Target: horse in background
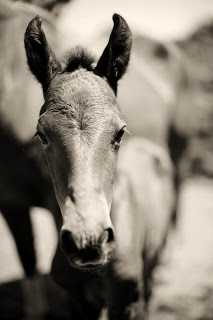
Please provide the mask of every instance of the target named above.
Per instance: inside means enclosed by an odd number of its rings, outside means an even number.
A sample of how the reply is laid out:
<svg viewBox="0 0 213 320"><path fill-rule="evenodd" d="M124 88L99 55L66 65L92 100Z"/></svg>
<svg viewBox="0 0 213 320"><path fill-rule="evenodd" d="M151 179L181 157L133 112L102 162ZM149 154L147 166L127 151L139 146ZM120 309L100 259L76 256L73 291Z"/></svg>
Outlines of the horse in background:
<svg viewBox="0 0 213 320"><path fill-rule="evenodd" d="M174 206L172 166L168 154L155 144L140 138L135 140L130 138L118 155L119 150L126 126L116 99L117 83L126 71L129 59L131 46L131 31L123 18L116 14L113 17L114 26L108 43L96 65L92 56L83 49L73 50L64 66L59 62L49 45L41 26L41 20L38 16L30 22L25 34L25 44L29 67L43 87L45 102L41 109L37 127L37 133L43 146L54 185L56 196L63 218L60 236L60 241L64 256L58 247L53 264L53 273L55 280L69 290L73 301L73 319L98 319L103 306L108 306L109 319L142 319L151 294L151 274L165 241L169 229ZM112 190L118 160L118 173ZM146 307L142 308L145 300Z"/></svg>
<svg viewBox="0 0 213 320"><path fill-rule="evenodd" d="M176 168L176 184L178 189L181 182L188 177L195 175L201 175L213 178L212 155L212 134L213 130L212 123L212 103L213 99L212 82L212 55L213 47L212 22L210 21L197 29L184 39L178 41L162 42L154 40L144 36L139 36L133 39L132 67L124 82L120 86L119 97L124 108L124 114L133 124L131 128L132 132L138 135L146 136L161 144L163 143L169 146L170 154ZM127 107L130 103L131 95L127 93L127 88L134 93L136 98L132 106L135 110L135 112L125 114ZM158 98L155 103L149 86L158 94ZM152 106L152 102L154 107L149 114L147 106ZM146 87L146 82L150 85ZM143 112L139 113L140 108ZM144 111L147 107L147 113Z"/></svg>
<svg viewBox="0 0 213 320"><path fill-rule="evenodd" d="M32 5L0 0L0 38L1 44L0 63L2 74L2 79L0 85L0 113L1 117L0 126L0 142L2 150L0 158L0 209L2 214L7 222L14 237L18 252L26 275L33 276L36 271L36 260L34 246L34 242L30 217L29 213L32 206L40 206L48 209L55 214L56 221L59 214L57 214L58 208L55 198L52 184L49 178L49 174L48 170L45 166L45 159L42 151L39 145L35 141L31 141L35 131L36 124L39 114L39 107L43 102L43 97L35 81L31 76L26 66L26 58L24 50L23 35L30 18L38 13L44 18L44 27L49 36L53 47L58 47L57 33L55 28L52 23L53 18L51 14L39 8ZM40 164L44 162L44 167Z"/></svg>
<svg viewBox="0 0 213 320"><path fill-rule="evenodd" d="M212 106L213 96L212 84L213 80L212 72L213 68L212 60L213 46L213 35L212 31L213 25L212 21L202 25L184 39L175 42L183 57L183 64L185 72L185 85L182 91L181 98L177 107L176 117L174 123L174 127L179 136L187 138L187 146L179 166L181 176L188 177L195 175L201 175L212 178L213 174L212 158L213 126L212 118L213 110Z"/></svg>

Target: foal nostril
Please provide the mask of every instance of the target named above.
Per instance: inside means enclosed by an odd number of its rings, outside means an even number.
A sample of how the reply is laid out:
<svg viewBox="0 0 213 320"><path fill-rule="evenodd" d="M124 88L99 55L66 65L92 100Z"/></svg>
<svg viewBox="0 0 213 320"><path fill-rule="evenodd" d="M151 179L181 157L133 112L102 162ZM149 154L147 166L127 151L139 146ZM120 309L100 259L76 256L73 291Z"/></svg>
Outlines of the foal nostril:
<svg viewBox="0 0 213 320"><path fill-rule="evenodd" d="M78 249L73 239L72 234L71 232L67 230L63 230L61 233L61 245L66 254L70 255L71 254L75 253Z"/></svg>
<svg viewBox="0 0 213 320"><path fill-rule="evenodd" d="M109 243L114 241L114 232L112 228L109 228L105 230L104 231L100 237L99 239L99 243L102 244L104 242Z"/></svg>
<svg viewBox="0 0 213 320"><path fill-rule="evenodd" d="M115 239L114 234L114 230L111 228L109 228L107 229L108 233L108 238L107 242L109 243L114 241Z"/></svg>

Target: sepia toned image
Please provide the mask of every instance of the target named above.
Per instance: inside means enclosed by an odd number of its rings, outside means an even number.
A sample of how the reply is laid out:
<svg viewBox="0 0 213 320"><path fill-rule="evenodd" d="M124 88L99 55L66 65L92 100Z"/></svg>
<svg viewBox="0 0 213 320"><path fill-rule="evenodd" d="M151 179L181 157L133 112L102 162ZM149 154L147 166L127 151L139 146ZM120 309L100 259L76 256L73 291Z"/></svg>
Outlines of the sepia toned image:
<svg viewBox="0 0 213 320"><path fill-rule="evenodd" d="M9 320L213 320L213 0L107 0L0 0L0 147L0 319Z"/></svg>

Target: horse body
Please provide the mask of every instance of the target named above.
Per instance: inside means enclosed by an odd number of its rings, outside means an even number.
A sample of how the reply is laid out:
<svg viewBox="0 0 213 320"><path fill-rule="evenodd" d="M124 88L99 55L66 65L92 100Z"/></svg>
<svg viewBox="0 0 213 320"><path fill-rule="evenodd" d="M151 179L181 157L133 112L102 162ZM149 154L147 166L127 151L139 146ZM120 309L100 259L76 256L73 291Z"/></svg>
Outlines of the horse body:
<svg viewBox="0 0 213 320"><path fill-rule="evenodd" d="M125 235L125 239L119 241L122 246L125 254L126 246L136 243L140 243L141 248L143 247L147 255L153 256L156 255L159 249L159 243L164 239L163 234L166 234L174 204L173 181L173 170L170 158L165 150L152 142L143 138L130 138L120 151L116 180L113 194L112 217L113 222L116 226L116 230L120 228L120 234L124 237L121 231L124 224L136 224L129 228L129 234L134 231L139 227L138 233L143 235L140 241L131 241L131 236ZM121 214L128 217L131 214L128 212L132 212L131 217L124 219ZM132 208L128 209L128 205L132 205ZM140 228L145 229L139 233ZM128 220L132 219L131 223Z"/></svg>
<svg viewBox="0 0 213 320"><path fill-rule="evenodd" d="M164 245L171 221L171 217L175 206L173 184L173 171L171 162L167 152L162 148L146 139L140 138L130 138L120 151L118 163L118 169L114 186L113 198L111 215L116 236L115 259L111 267L112 278L116 281L111 281L112 285L109 295L112 304L110 313L114 314L114 319L116 319L116 308L117 298L119 295L120 303L119 307L128 314L127 319L134 313L131 308L140 309L145 300L145 309L147 308L151 292L151 281L153 268L156 266L159 256ZM129 302L130 309L127 313L127 306ZM142 310L140 314L137 319L141 319ZM139 297L138 301L134 301L135 297Z"/></svg>

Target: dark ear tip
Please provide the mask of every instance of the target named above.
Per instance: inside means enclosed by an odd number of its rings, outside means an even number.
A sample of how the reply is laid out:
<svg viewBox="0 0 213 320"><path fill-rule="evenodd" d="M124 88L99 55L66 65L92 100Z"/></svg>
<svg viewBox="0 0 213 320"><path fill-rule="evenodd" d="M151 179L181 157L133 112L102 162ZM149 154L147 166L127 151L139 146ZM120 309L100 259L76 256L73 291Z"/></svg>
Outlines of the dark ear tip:
<svg viewBox="0 0 213 320"><path fill-rule="evenodd" d="M114 27L116 28L120 27L122 28L129 29L128 25L127 24L127 23L123 17L118 14L114 13L113 18L112 18L114 23Z"/></svg>
<svg viewBox="0 0 213 320"><path fill-rule="evenodd" d="M41 17L37 15L33 20L32 18L32 20L29 24L29 26L36 28L41 28L42 21Z"/></svg>
<svg viewBox="0 0 213 320"><path fill-rule="evenodd" d="M27 36L30 35L32 30L34 31L38 30L37 31L39 30L40 32L41 28L42 20L40 16L37 15L34 19L32 19L28 25L28 27L27 27L25 35Z"/></svg>
<svg viewBox="0 0 213 320"><path fill-rule="evenodd" d="M122 20L124 19L118 14L114 13L113 17L112 17L115 27L118 27L120 23L121 19Z"/></svg>
<svg viewBox="0 0 213 320"><path fill-rule="evenodd" d="M40 16L36 16L35 18L30 21L26 30L24 38L25 44L29 46L29 42L34 41L41 43L40 35L43 33L41 26L42 22L42 18L41 20Z"/></svg>
<svg viewBox="0 0 213 320"><path fill-rule="evenodd" d="M38 15L34 18L34 19L39 27L41 27L42 21L41 17Z"/></svg>

